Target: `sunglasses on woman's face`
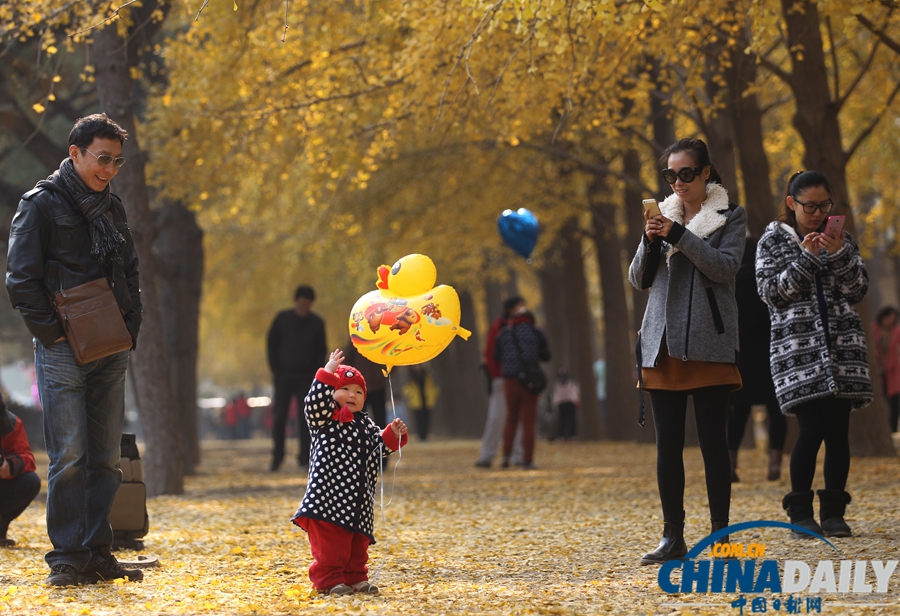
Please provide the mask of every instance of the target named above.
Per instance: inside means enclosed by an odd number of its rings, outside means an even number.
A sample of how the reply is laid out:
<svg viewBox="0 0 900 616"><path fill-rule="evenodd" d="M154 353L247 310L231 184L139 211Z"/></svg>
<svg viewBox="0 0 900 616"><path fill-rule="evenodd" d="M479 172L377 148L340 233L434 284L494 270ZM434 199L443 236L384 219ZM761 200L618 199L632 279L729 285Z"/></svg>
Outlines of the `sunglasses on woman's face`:
<svg viewBox="0 0 900 616"><path fill-rule="evenodd" d="M679 179L686 183L691 183L700 173L700 169L696 167L692 168L688 167L683 167L677 172L669 168L663 170L662 175L665 181L670 184L674 184Z"/></svg>

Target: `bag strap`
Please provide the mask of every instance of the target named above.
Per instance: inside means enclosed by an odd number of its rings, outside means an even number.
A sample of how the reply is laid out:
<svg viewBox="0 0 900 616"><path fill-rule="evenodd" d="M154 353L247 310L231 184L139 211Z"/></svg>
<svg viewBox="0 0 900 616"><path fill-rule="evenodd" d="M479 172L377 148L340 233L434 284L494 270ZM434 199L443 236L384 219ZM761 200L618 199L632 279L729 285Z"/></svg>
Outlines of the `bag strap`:
<svg viewBox="0 0 900 616"><path fill-rule="evenodd" d="M645 414L643 392L642 358L642 349L641 344L642 332L639 330L637 334L635 352L638 377L639 414L638 421L639 426L643 428L645 423Z"/></svg>

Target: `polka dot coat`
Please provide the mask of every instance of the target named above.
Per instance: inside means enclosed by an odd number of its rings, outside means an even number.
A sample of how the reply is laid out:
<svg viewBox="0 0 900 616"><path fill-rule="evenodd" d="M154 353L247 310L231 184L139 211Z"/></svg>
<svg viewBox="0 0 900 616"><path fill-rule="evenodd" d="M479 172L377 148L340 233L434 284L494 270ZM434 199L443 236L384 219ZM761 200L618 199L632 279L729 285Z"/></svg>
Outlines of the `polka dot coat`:
<svg viewBox="0 0 900 616"><path fill-rule="evenodd" d="M306 493L292 521L301 528L305 527L304 518L318 519L332 523L349 531L364 534L373 544L374 500L380 460L402 446L389 426L383 430L376 426L365 412L354 413L351 421L344 423L332 417L338 408L333 396L339 377L320 368L305 400L305 412L311 436L310 466ZM403 445L408 437L403 435Z"/></svg>

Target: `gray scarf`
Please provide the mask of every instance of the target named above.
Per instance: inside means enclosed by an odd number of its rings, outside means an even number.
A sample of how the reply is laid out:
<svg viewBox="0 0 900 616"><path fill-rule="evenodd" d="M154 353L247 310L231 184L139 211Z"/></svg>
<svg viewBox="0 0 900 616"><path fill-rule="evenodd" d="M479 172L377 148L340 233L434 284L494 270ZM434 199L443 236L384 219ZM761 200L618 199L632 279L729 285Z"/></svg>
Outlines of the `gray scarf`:
<svg viewBox="0 0 900 616"><path fill-rule="evenodd" d="M67 191L80 212L88 222L91 236L91 248L90 253L102 264L107 263L114 254L119 245L125 243L123 236L119 233L106 213L111 207L110 191L108 186L101 192L94 191L87 186L76 172L72 158L67 158L61 162L59 169L59 175Z"/></svg>

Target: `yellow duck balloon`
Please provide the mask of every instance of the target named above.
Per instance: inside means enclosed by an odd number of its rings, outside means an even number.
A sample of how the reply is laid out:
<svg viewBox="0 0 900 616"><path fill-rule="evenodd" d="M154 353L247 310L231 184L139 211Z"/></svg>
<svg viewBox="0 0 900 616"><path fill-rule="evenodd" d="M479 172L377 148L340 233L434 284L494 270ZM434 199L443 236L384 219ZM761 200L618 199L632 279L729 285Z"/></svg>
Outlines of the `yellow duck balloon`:
<svg viewBox="0 0 900 616"><path fill-rule="evenodd" d="M446 285L434 286L437 278L436 266L428 256L412 253L400 259L391 267L383 265L377 268L377 289L360 297L352 308L349 324L351 341L363 356L376 363L386 365L388 373L395 365L412 365L430 360L446 348L456 335L467 340L472 333L460 326L460 303L455 289Z"/></svg>

